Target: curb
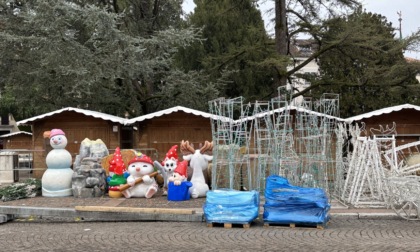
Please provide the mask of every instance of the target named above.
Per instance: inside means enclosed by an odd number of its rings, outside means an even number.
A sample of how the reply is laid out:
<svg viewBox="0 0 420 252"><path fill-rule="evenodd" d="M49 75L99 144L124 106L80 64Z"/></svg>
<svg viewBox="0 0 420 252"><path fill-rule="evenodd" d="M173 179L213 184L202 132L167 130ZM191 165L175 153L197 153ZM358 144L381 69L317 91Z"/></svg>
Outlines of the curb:
<svg viewBox="0 0 420 252"><path fill-rule="evenodd" d="M402 220L403 218L399 216L395 213L359 213L359 219L387 219L387 220L391 219L395 219Z"/></svg>
<svg viewBox="0 0 420 252"><path fill-rule="evenodd" d="M376 219L391 220L396 219L394 220L399 220L403 219L396 214L396 213L330 213L331 218L342 219Z"/></svg>
<svg viewBox="0 0 420 252"><path fill-rule="evenodd" d="M12 214L0 214L0 224L5 223L11 220L15 219L15 216Z"/></svg>
<svg viewBox="0 0 420 252"><path fill-rule="evenodd" d="M0 224L5 223L16 218L24 218L29 216L50 217L64 219L68 219L90 221L157 221L184 222L205 222L204 214L201 210L193 209L144 208L118 207L88 206L77 206L74 208L60 208L38 207L6 206L0 206ZM353 213L330 213L330 218L345 219L402 219L395 213Z"/></svg>
<svg viewBox="0 0 420 252"><path fill-rule="evenodd" d="M141 209L131 208L130 209L126 208L125 211L116 211L117 207L112 210L107 210L107 211L99 209L78 210L75 208L57 208L35 207L24 207L4 206L0 206L0 216L5 215L14 215L15 218L22 217L33 216L48 217L69 218L73 219L91 221L163 221L186 222L202 222L204 217L203 213L190 210L190 212L182 214L175 211L169 211L172 209L165 209L165 211L159 211L157 210L153 211Z"/></svg>

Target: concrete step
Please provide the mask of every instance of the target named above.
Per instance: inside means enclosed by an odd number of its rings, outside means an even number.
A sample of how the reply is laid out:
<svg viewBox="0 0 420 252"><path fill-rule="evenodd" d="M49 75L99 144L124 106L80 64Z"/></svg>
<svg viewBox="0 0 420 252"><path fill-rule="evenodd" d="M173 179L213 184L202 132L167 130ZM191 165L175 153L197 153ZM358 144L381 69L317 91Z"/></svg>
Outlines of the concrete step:
<svg viewBox="0 0 420 252"><path fill-rule="evenodd" d="M12 214L0 214L0 224L5 223L9 221L14 219L14 215Z"/></svg>

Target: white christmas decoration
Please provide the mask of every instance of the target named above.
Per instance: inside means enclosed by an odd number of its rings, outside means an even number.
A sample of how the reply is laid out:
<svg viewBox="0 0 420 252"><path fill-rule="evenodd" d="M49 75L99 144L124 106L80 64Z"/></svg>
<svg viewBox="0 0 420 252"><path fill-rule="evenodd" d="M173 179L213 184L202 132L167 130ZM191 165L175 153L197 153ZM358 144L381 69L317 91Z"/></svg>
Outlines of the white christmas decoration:
<svg viewBox="0 0 420 252"><path fill-rule="evenodd" d="M57 197L72 196L72 182L73 170L69 167L71 167L72 159L71 155L65 148L67 145L67 139L64 132L60 129L54 129L49 132L50 144L53 149L49 152L46 158L47 169L44 173L42 179L42 196L47 197Z"/></svg>

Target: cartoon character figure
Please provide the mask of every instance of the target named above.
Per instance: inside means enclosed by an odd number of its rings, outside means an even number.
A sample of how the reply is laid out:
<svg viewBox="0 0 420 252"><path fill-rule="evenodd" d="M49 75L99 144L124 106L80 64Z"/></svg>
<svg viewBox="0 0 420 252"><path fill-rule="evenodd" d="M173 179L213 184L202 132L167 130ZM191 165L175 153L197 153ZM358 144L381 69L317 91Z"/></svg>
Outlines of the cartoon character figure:
<svg viewBox="0 0 420 252"><path fill-rule="evenodd" d="M178 165L173 174L173 176L168 178L168 200L173 201L178 201L189 200L190 198L189 188L193 185L190 181L187 181L187 175L188 161L184 160L184 161L178 163Z"/></svg>
<svg viewBox="0 0 420 252"><path fill-rule="evenodd" d="M165 159L163 163L164 165L164 169L166 170L166 174L168 175L169 178L174 172L174 171L177 167L178 163L178 159L172 157L169 159Z"/></svg>
<svg viewBox="0 0 420 252"><path fill-rule="evenodd" d="M72 196L72 182L73 170L69 167L71 167L72 158L71 155L65 148L68 142L64 132L60 129L53 129L50 131L44 132L44 137L50 137L50 144L53 149L49 152L46 158L47 169L44 173L42 177L42 195L45 197L55 197Z"/></svg>
<svg viewBox="0 0 420 252"><path fill-rule="evenodd" d="M178 147L179 146L175 145L171 147L171 148L167 153L165 158L162 162L162 164L161 164L157 161L154 162L154 164L160 171L164 179L164 183L162 196L163 195L167 195L168 182L168 178L172 177L175 169L177 168L179 162L178 158L177 149Z"/></svg>
<svg viewBox="0 0 420 252"><path fill-rule="evenodd" d="M127 178L127 182L131 187L121 192L126 198L137 197L141 197L150 198L156 193L158 189L158 185L154 177L148 176L155 171L154 170L153 162L150 157L143 154L139 154L141 155L132 159L129 163L127 168L130 174L131 175ZM140 178L144 181L140 182L142 183L136 184L136 179Z"/></svg>
<svg viewBox="0 0 420 252"><path fill-rule="evenodd" d="M178 186L179 185L183 182L187 180L187 173L188 161L184 160L184 161L178 163L178 165L173 174L171 178L170 176L168 179L169 182L174 182L174 185Z"/></svg>
<svg viewBox="0 0 420 252"><path fill-rule="evenodd" d="M109 176L107 180L109 187L108 186L109 194L108 192L109 197L116 198L120 197L123 195L122 194L119 190L119 186L127 183L126 178L124 173L126 172L125 166L119 147L117 147L113 156L112 160L109 161L110 166L109 167Z"/></svg>
<svg viewBox="0 0 420 252"><path fill-rule="evenodd" d="M190 145L189 141L181 140L181 151L183 154L183 159L189 161L189 164L193 171L191 178L192 187L189 188L190 192L192 198L206 197L206 193L209 191L209 187L206 182L203 171L207 169L209 161L212 161L213 156L204 153L212 151L213 147L213 143L211 142L205 141L204 145L199 149L195 150L193 146Z"/></svg>

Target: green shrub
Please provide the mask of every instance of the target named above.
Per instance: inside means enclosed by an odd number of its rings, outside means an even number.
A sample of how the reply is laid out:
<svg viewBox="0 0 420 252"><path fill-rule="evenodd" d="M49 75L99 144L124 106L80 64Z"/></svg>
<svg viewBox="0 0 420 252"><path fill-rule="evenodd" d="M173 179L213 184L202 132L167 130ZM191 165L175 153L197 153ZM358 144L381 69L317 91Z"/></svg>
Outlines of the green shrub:
<svg viewBox="0 0 420 252"><path fill-rule="evenodd" d="M15 183L5 187L1 188L0 189L0 197L2 201L8 201L26 198L34 197L41 194L41 181L33 178L29 178L31 179L28 179L22 183Z"/></svg>

